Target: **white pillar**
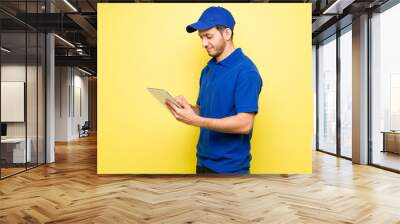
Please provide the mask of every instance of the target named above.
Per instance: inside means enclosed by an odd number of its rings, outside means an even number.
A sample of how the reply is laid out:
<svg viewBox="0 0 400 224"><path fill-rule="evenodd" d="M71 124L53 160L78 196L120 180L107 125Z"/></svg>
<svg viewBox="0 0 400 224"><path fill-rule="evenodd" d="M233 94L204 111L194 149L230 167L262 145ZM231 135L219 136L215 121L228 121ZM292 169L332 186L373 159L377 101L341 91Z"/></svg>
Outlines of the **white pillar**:
<svg viewBox="0 0 400 224"><path fill-rule="evenodd" d="M55 126L55 47L54 34L50 33L46 35L46 97L46 163L50 163L55 162L55 146L54 142ZM53 4L48 0L46 7L47 7L47 12L53 12L54 8Z"/></svg>
<svg viewBox="0 0 400 224"><path fill-rule="evenodd" d="M352 93L353 97L352 102L352 162L359 164L368 164L368 15L364 14L359 17L353 19L352 28L352 65L353 63L352 70L353 74L352 83Z"/></svg>

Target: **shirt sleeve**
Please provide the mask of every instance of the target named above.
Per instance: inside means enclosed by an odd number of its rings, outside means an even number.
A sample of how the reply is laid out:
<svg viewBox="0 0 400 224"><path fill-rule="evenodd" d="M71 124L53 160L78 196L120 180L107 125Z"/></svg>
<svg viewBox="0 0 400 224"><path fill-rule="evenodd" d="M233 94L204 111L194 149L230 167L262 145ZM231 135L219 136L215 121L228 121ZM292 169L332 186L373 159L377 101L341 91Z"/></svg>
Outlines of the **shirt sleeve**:
<svg viewBox="0 0 400 224"><path fill-rule="evenodd" d="M244 112L248 112L248 113L252 112L257 113L258 111L258 100L262 87L262 80L258 72L259 71L251 71L247 72L243 72L238 75L236 87L235 92L235 105L237 113Z"/></svg>

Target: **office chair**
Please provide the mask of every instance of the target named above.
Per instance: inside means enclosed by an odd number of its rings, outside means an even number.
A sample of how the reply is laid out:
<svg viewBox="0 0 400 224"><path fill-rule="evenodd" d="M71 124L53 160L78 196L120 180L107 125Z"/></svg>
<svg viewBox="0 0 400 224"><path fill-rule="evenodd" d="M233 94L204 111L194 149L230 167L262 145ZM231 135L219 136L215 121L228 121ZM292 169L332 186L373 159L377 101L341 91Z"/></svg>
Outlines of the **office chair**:
<svg viewBox="0 0 400 224"><path fill-rule="evenodd" d="M78 125L79 134L79 138L82 137L86 137L90 134L88 133L90 128L89 121L85 121L84 125L81 128L79 124Z"/></svg>

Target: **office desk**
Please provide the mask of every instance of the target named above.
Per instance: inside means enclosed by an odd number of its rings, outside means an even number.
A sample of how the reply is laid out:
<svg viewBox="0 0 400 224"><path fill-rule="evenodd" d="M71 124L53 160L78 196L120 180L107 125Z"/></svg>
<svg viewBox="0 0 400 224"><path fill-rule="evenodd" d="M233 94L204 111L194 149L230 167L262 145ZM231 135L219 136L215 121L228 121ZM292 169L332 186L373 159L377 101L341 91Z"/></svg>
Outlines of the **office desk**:
<svg viewBox="0 0 400 224"><path fill-rule="evenodd" d="M26 153L25 155L25 138L7 138L5 139L1 139L1 141L2 149L1 147L2 153L1 151L2 158L6 160L6 163L20 163L31 162L31 146L32 142L30 138L27 138L27 143L28 141Z"/></svg>
<svg viewBox="0 0 400 224"><path fill-rule="evenodd" d="M397 132L388 131L384 132L380 132L383 133L383 148L382 152L390 152L400 154L400 132Z"/></svg>

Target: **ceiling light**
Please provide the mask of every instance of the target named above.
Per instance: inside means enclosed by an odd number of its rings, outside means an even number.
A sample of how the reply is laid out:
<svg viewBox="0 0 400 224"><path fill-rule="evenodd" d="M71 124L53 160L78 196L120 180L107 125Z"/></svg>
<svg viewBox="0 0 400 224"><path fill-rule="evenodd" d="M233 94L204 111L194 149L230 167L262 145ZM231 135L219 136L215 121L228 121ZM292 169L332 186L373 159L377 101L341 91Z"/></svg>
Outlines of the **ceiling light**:
<svg viewBox="0 0 400 224"><path fill-rule="evenodd" d="M324 11L322 14L342 14L344 9L354 2L356 0L337 0L326 9Z"/></svg>
<svg viewBox="0 0 400 224"><path fill-rule="evenodd" d="M84 73L90 75L90 76L94 75L90 73L89 72L78 67L78 71L79 70Z"/></svg>
<svg viewBox="0 0 400 224"><path fill-rule="evenodd" d="M75 45L74 45L65 39L60 36L56 34L53 35L68 45L74 48L75 48Z"/></svg>
<svg viewBox="0 0 400 224"><path fill-rule="evenodd" d="M1 51L3 51L7 53L10 53L12 51L4 47L1 47Z"/></svg>
<svg viewBox="0 0 400 224"><path fill-rule="evenodd" d="M78 10L69 2L67 1L69 0L64 0L64 1L74 12L78 12Z"/></svg>

